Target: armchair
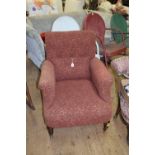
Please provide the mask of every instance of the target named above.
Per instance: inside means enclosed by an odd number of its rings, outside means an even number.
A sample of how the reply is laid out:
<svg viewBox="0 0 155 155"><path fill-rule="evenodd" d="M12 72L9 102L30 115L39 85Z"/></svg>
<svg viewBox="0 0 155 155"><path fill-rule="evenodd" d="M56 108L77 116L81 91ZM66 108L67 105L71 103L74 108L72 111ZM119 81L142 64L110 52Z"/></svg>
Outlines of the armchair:
<svg viewBox="0 0 155 155"><path fill-rule="evenodd" d="M53 128L67 127L90 124L104 123L104 130L106 127L106 125L110 120L112 116L112 111L111 88L113 80L110 74L103 63L95 57L96 46L95 43L95 36L93 33L86 31L72 31L68 32L48 32L45 34L46 50L46 59L43 63L41 69L41 74L39 82L39 87L42 93L43 101L43 114L45 123L51 136L53 132Z"/></svg>

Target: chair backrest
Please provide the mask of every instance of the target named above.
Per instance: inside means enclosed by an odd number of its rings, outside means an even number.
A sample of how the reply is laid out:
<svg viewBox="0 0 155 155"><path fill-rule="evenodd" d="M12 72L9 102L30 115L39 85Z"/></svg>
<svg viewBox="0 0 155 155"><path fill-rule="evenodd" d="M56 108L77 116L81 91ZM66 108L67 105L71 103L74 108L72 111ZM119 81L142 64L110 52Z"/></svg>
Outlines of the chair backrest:
<svg viewBox="0 0 155 155"><path fill-rule="evenodd" d="M83 24L83 30L87 30L92 31L99 37L100 41L102 41L103 44L104 42L105 29L105 25L104 21L100 15L96 13L91 12L91 13L88 14L85 18Z"/></svg>
<svg viewBox="0 0 155 155"><path fill-rule="evenodd" d="M90 79L89 63L92 58L94 58L96 50L95 39L96 39L95 35L91 32L85 31L69 31L67 32L48 32L45 34L46 54L46 59L50 60L54 65L55 67L56 80L78 79L84 79L82 78Z"/></svg>
<svg viewBox="0 0 155 155"><path fill-rule="evenodd" d="M124 17L121 15L117 13L116 13L112 16L110 24L112 29L115 29L121 31L123 33L125 33L125 38L127 38L128 34L127 35L128 31L128 26L126 21ZM120 33L118 33L112 32L113 37L114 39L117 43L121 43L122 41L122 37Z"/></svg>
<svg viewBox="0 0 155 155"><path fill-rule="evenodd" d="M76 31L80 30L80 26L79 25L73 17L67 16L60 16L62 17L58 17L54 22L52 27L52 31L56 32L67 31L71 31L78 30Z"/></svg>

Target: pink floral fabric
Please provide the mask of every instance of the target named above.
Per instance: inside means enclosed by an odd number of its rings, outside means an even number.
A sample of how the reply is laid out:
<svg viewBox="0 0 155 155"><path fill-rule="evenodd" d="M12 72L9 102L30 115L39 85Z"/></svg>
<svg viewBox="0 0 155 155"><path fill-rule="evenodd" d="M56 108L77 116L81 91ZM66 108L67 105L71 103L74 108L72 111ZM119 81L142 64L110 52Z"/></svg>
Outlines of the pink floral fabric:
<svg viewBox="0 0 155 155"><path fill-rule="evenodd" d="M120 98L121 112L122 116L125 121L125 122L129 124L129 104L120 94Z"/></svg>
<svg viewBox="0 0 155 155"><path fill-rule="evenodd" d="M118 58L117 58L113 60L112 59L111 66L116 72L118 74L123 75L121 74L129 75L129 57L127 56L122 56Z"/></svg>
<svg viewBox="0 0 155 155"><path fill-rule="evenodd" d="M45 120L46 124L50 127L67 127L71 126L80 125L92 124L101 123L109 121L112 115L112 107L111 103L106 102L101 99L98 95L96 89L93 84L90 80L63 80L65 81L60 81L56 83L55 96L54 100L50 108L44 108L44 112Z"/></svg>
<svg viewBox="0 0 155 155"><path fill-rule="evenodd" d="M45 34L46 50L46 60L43 64L41 70L41 74L39 83L39 87L42 91L43 101L43 109L44 119L47 126L52 128L57 127L63 127L88 124L105 123L110 120L112 115L111 92L112 79L110 74L107 70L103 63L96 59L95 56L96 47L95 42L95 37L92 33L85 31L77 31L73 32L50 32ZM74 66L72 69L71 64L72 58L73 58Z"/></svg>
<svg viewBox="0 0 155 155"><path fill-rule="evenodd" d="M111 102L111 88L113 80L111 75L108 71L105 66L101 61L96 58L93 58L90 63L91 74L91 78L100 96L104 101L112 103Z"/></svg>
<svg viewBox="0 0 155 155"><path fill-rule="evenodd" d="M48 103L50 103L54 100L55 92L55 87L56 81L55 76L55 72L53 64L50 61L46 60L45 60L42 65L41 68L41 75L39 80L39 84L38 86L40 90L41 88L43 99L44 107L49 108L49 106L52 105Z"/></svg>
<svg viewBox="0 0 155 155"><path fill-rule="evenodd" d="M122 116L125 121L125 122L129 124L129 99L128 101L129 97L128 94L129 96L129 80L127 79L122 79L121 82L122 88L120 94L120 100L121 112Z"/></svg>
<svg viewBox="0 0 155 155"><path fill-rule="evenodd" d="M56 79L57 81L62 80L73 79L82 78L89 79L90 77L89 62L95 55L96 49L95 40L95 36L93 33L85 31L79 31L77 32L72 31L68 32L52 32L52 36L50 31L45 34L46 52L46 58L52 62L53 62L56 72L55 71ZM74 63L74 67L72 69L71 65L72 61Z"/></svg>
<svg viewBox="0 0 155 155"><path fill-rule="evenodd" d="M72 58L60 58L54 59L52 60L53 64L54 64L56 77L57 81L63 80L76 79L90 79L90 69L89 67L90 59L86 57L77 58L79 57L74 57ZM72 62L74 65L74 67L71 67Z"/></svg>

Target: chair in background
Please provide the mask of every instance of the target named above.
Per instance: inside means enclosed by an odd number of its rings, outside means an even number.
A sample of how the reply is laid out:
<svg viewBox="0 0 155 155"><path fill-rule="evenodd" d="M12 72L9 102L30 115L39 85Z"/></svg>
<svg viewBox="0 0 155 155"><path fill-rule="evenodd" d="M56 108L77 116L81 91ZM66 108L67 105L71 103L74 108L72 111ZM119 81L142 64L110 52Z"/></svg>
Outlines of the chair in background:
<svg viewBox="0 0 155 155"><path fill-rule="evenodd" d="M121 98L119 96L121 95L119 94L123 94L123 96L127 96L125 95L124 95L125 93L120 93L123 91L124 91L122 86L121 85L121 80L127 79L128 81L129 77L129 57L127 56L123 56L119 57L111 61L111 67L113 71L115 78L116 82L116 86L118 94L118 98ZM119 103L118 106L115 116L116 117L117 117L121 110L120 105ZM125 98L127 97L123 97ZM126 102L128 102L127 100Z"/></svg>
<svg viewBox="0 0 155 155"><path fill-rule="evenodd" d="M50 136L53 132L53 128L69 127L82 125L102 123L104 124L104 131L107 127L107 124L110 120L112 116L112 107L111 88L113 80L111 75L108 71L103 63L95 57L95 53L96 49L95 42L96 37L92 32L82 31L72 31L68 32L48 32L45 34L46 52L46 59L43 64L41 68L41 74L39 82L39 88L41 89L43 100L43 112L45 123L48 129Z"/></svg>
<svg viewBox="0 0 155 155"><path fill-rule="evenodd" d="M121 76L125 76L123 77L129 78L129 56L123 56L116 58L111 61L111 67L114 71L116 74L116 75Z"/></svg>
<svg viewBox="0 0 155 155"><path fill-rule="evenodd" d="M80 29L80 27L76 20L72 17L68 16L63 16L59 17L55 20L53 24L52 29L51 31L55 32L56 31L79 31Z"/></svg>
<svg viewBox="0 0 155 155"><path fill-rule="evenodd" d="M116 119L119 113L120 113L124 123L126 125L127 129L127 141L129 144L129 79L123 79L119 77L117 77L117 81L116 79L118 86L118 90L119 100L119 104L116 115L115 116Z"/></svg>
<svg viewBox="0 0 155 155"><path fill-rule="evenodd" d="M111 26L110 30L112 33L113 40L114 40L111 45L107 45L106 52L105 51L106 55L107 61L110 60L116 56L121 55L125 55L127 50L128 47L129 49L129 40L128 25L124 17L121 15L117 13L113 14L113 15L111 19Z"/></svg>
<svg viewBox="0 0 155 155"><path fill-rule="evenodd" d="M114 72L116 83L117 92L118 96L118 105L117 110L115 116L116 119L118 115L118 114L122 114L121 115L123 119L123 122L126 124L128 132L127 139L128 143L129 141L129 57L127 56L122 56L120 57L115 59L111 61L111 67Z"/></svg>
<svg viewBox="0 0 155 155"><path fill-rule="evenodd" d="M117 27L116 29L115 20L115 16L112 17L112 23L111 21L112 28L106 28L105 25L104 21L101 16L96 13L91 12L91 13L88 14L84 20L83 25L83 30L90 30L94 32L99 40L100 43L102 47L100 53L99 51L100 56L102 54L104 57L106 64L108 63L111 57L122 54L122 53L124 54L127 48L125 43L124 40L124 33L126 33L127 32L123 32ZM106 30L111 31L114 35L113 39L115 40L110 43L111 44L105 45L104 41L104 37L105 33ZM122 39L120 42L120 37L122 37ZM115 35L116 33L117 35L117 36ZM119 33L119 38L118 36Z"/></svg>
<svg viewBox="0 0 155 155"><path fill-rule="evenodd" d="M94 32L97 38L96 39L97 50L96 57L98 57L100 59L103 55L104 40L105 30L105 24L101 16L96 13L92 12L88 14L85 18L83 22L83 30L86 30Z"/></svg>

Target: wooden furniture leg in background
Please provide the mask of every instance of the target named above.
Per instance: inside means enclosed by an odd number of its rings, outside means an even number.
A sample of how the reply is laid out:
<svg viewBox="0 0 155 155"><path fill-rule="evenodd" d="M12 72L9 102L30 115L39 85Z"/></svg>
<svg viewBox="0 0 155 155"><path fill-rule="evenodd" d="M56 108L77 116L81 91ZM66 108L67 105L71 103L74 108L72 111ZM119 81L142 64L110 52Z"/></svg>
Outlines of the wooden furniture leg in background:
<svg viewBox="0 0 155 155"><path fill-rule="evenodd" d="M121 112L120 103L119 92L118 94L118 104L116 112L114 116L114 118L117 118L120 112Z"/></svg>
<svg viewBox="0 0 155 155"><path fill-rule="evenodd" d="M103 124L103 131L106 131L110 124L110 121L108 121L108 122Z"/></svg>
<svg viewBox="0 0 155 155"><path fill-rule="evenodd" d="M26 104L33 110L35 110L35 108L32 101L29 91L27 83L26 84Z"/></svg>

